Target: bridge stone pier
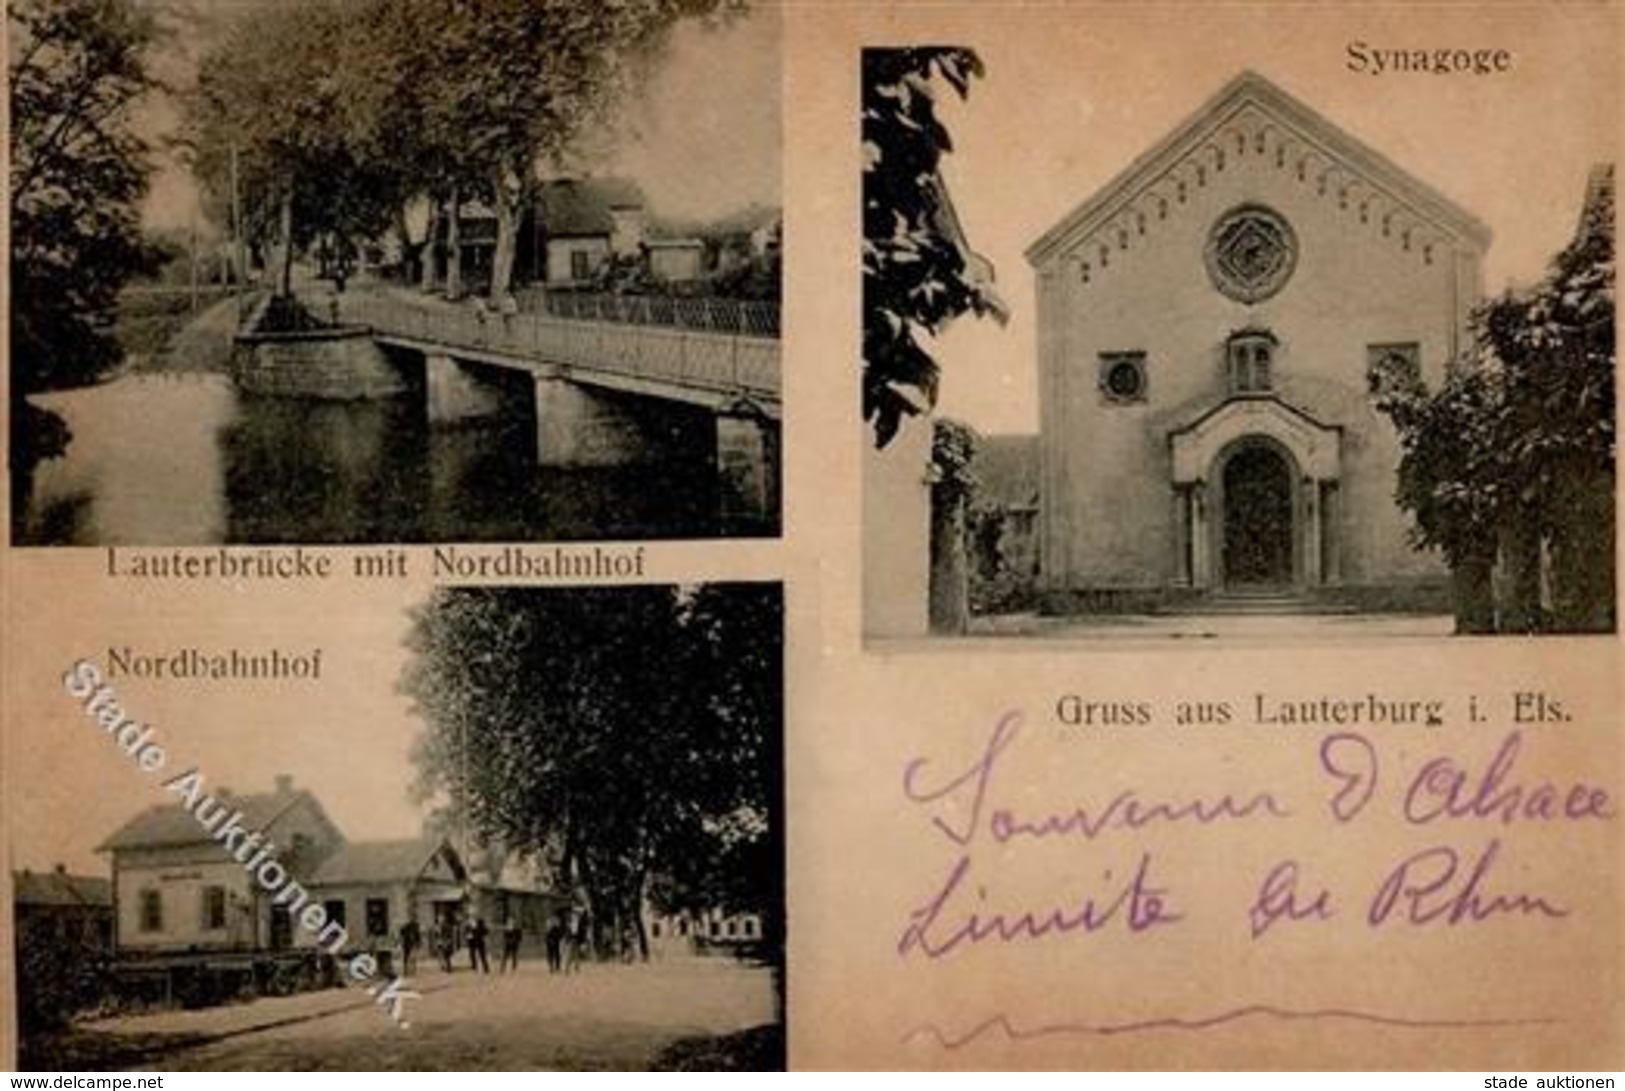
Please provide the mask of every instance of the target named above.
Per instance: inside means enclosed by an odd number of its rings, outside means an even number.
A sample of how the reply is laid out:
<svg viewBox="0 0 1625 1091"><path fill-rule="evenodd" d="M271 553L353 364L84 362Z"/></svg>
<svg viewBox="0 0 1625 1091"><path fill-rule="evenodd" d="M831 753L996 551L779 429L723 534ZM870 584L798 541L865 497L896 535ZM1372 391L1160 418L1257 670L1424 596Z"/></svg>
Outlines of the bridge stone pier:
<svg viewBox="0 0 1625 1091"><path fill-rule="evenodd" d="M475 370L447 354L425 353L425 385L428 420L434 424L453 424L492 416L504 411L505 401L502 388L478 375Z"/></svg>
<svg viewBox="0 0 1625 1091"><path fill-rule="evenodd" d="M664 427L655 413L626 396L585 387L563 378L536 376L535 383L538 464L545 467L568 468L599 468L658 461L676 456L681 423Z"/></svg>
<svg viewBox="0 0 1625 1091"><path fill-rule="evenodd" d="M779 429L776 421L747 407L715 409L597 389L566 378L537 376L535 380L538 466L582 469L664 464L693 466L716 474L719 514L725 522L764 520L779 510Z"/></svg>
<svg viewBox="0 0 1625 1091"><path fill-rule="evenodd" d="M780 434L778 424L760 413L719 414L715 419L716 466L719 482L721 515L725 519L759 519L779 510L780 494Z"/></svg>

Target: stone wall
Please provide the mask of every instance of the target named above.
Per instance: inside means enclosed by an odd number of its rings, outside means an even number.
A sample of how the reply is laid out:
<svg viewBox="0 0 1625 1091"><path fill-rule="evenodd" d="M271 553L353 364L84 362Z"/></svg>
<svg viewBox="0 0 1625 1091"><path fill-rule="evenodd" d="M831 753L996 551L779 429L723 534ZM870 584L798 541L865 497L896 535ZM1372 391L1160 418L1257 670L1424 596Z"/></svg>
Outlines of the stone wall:
<svg viewBox="0 0 1625 1091"><path fill-rule="evenodd" d="M408 388L403 376L373 339L369 329L357 327L294 332L238 335L233 349L232 374L238 388L251 394L335 400L353 400L383 398L402 393Z"/></svg>

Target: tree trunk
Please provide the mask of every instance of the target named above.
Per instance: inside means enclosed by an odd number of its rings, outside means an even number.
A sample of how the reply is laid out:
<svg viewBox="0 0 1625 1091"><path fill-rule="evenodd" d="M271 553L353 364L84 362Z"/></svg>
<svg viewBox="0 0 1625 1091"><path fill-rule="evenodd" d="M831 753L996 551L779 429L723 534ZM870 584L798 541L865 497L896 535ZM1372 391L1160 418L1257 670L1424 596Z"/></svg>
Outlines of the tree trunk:
<svg viewBox="0 0 1625 1091"><path fill-rule="evenodd" d="M445 284L447 298L458 299L462 294L462 261L460 231L460 210L461 202L458 190L455 186L451 190L449 212L447 222L446 267Z"/></svg>
<svg viewBox="0 0 1625 1091"><path fill-rule="evenodd" d="M490 294L491 299L500 299L510 291L517 246L517 239L521 210L522 189L518 176L512 171L503 169L498 172L494 185L496 220L496 238L492 264Z"/></svg>
<svg viewBox="0 0 1625 1091"><path fill-rule="evenodd" d="M1541 629L1541 551L1540 528L1532 504L1517 504L1509 519L1502 525L1499 537L1505 573L1498 609L1499 620L1498 629L1504 633L1532 633Z"/></svg>
<svg viewBox="0 0 1625 1091"><path fill-rule="evenodd" d="M584 896L588 926L588 942L584 954L596 953L596 937L599 925L600 912L603 901L596 887L596 879L584 853L577 855L577 871L580 878L580 891Z"/></svg>
<svg viewBox="0 0 1625 1091"><path fill-rule="evenodd" d="M631 909L640 962L649 962L649 943L642 911L646 886L646 873L640 870L637 875Z"/></svg>
<svg viewBox="0 0 1625 1091"><path fill-rule="evenodd" d="M1553 517L1548 528L1551 550L1552 628L1562 632L1613 632L1615 625L1615 503L1613 475L1606 467L1566 468L1551 506Z"/></svg>
<svg viewBox="0 0 1625 1091"><path fill-rule="evenodd" d="M440 249L438 238L441 218L440 204L437 197L431 197L426 233L421 253L421 270L420 287L423 292L428 293L433 292L437 281L437 267Z"/></svg>
<svg viewBox="0 0 1625 1091"><path fill-rule="evenodd" d="M964 502L959 499L940 501L933 495L931 515L930 550L929 623L932 632L942 634L962 634L967 630L969 621L968 590L964 526Z"/></svg>
<svg viewBox="0 0 1625 1091"><path fill-rule="evenodd" d="M415 279L413 275L413 264L422 254L422 246L413 244L406 220L406 209L404 204L397 204L393 211L393 229L400 240L402 259L402 268L400 274L404 283L410 284Z"/></svg>
<svg viewBox="0 0 1625 1091"><path fill-rule="evenodd" d="M1478 556L1457 561L1451 571L1457 634L1491 634L1495 632L1495 607L1493 583L1493 560L1487 556Z"/></svg>
<svg viewBox="0 0 1625 1091"><path fill-rule="evenodd" d="M278 294L286 297L292 295L291 275L292 271L294 245L293 240L293 189L291 183L282 197L279 218L279 233L282 252L280 256L278 279Z"/></svg>

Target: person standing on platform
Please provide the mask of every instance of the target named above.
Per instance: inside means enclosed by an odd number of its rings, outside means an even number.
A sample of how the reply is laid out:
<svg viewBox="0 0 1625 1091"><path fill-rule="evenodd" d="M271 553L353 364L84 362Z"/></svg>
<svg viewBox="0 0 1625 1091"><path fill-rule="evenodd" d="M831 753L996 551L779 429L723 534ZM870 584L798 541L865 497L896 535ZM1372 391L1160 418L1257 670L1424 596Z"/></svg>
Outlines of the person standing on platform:
<svg viewBox="0 0 1625 1091"><path fill-rule="evenodd" d="M544 941L548 968L551 973L559 973L563 967L563 950L567 933L567 926L556 915L549 921L544 934Z"/></svg>
<svg viewBox="0 0 1625 1091"><path fill-rule="evenodd" d="M476 914L472 917L467 936L467 942L471 966L471 970L475 970L488 974L489 968L487 949L487 941L489 929L481 917Z"/></svg>
<svg viewBox="0 0 1625 1091"><path fill-rule="evenodd" d="M582 962L589 956L592 934L589 916L584 912L577 921L574 935L570 947L570 969L579 970Z"/></svg>
<svg viewBox="0 0 1625 1091"><path fill-rule="evenodd" d="M443 971L450 974L453 970L453 956L457 945L454 925L449 917L443 917L436 926L435 948Z"/></svg>
<svg viewBox="0 0 1625 1091"><path fill-rule="evenodd" d="M514 971L518 971L520 947L522 940L522 931L518 922L511 915L506 918L502 931L502 952L499 964L499 972L506 972L510 962Z"/></svg>
<svg viewBox="0 0 1625 1091"><path fill-rule="evenodd" d="M422 942L421 930L416 920L409 918L401 927L399 936L402 959L402 974L412 975L416 969L416 954Z"/></svg>

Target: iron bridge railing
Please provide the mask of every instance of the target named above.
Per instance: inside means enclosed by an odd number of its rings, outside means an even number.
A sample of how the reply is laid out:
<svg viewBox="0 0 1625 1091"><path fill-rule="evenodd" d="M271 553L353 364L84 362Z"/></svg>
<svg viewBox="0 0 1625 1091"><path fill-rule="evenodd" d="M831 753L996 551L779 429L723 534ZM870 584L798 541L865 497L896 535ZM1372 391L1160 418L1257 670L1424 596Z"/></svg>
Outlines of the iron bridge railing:
<svg viewBox="0 0 1625 1091"><path fill-rule="evenodd" d="M413 303L409 300L355 294L342 297L336 321L371 327L377 335L509 357L543 366L558 365L706 391L735 394L776 403L780 395L780 347L777 338L660 325L567 319L530 313L506 314L471 307Z"/></svg>
<svg viewBox="0 0 1625 1091"><path fill-rule="evenodd" d="M528 308L538 308L554 318L656 326L774 338L780 337L780 306L777 302L737 300L718 298L612 294L548 291L526 301Z"/></svg>

